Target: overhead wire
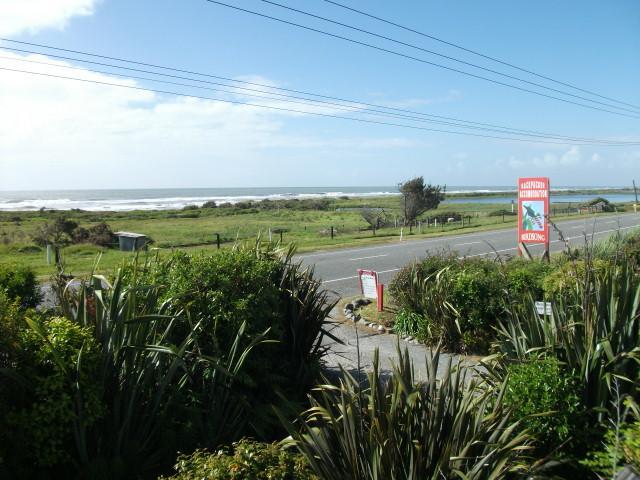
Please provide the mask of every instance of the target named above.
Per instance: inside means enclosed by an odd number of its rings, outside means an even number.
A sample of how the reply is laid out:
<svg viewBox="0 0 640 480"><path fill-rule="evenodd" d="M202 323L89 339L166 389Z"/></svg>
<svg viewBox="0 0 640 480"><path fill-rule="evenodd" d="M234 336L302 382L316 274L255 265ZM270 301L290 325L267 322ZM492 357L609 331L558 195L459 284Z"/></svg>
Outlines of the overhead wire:
<svg viewBox="0 0 640 480"><path fill-rule="evenodd" d="M567 142L557 142L514 137L505 137L467 132L462 132L450 130L429 128L413 125L401 124L376 120L314 112L270 105L265 105L186 93L121 84L91 79L71 77L47 73L0 67L1 71L6 71L81 82L115 87L139 91L145 91L182 97L194 98L225 103L292 113L346 120L363 123L398 127L416 130L493 139L521 142L563 145L567 145ZM604 146L628 146L625 144L607 144ZM593 144L576 142L571 145L591 145Z"/></svg>
<svg viewBox="0 0 640 480"><path fill-rule="evenodd" d="M132 75L127 73L126 78L148 81L231 94L240 95L316 107L333 108L349 112L371 114L375 116L380 116L426 123L433 123L463 128L501 133L505 134L557 139L575 142L588 142L606 145L611 144L619 145L624 142L614 140L564 136L560 135L522 132L508 127L502 128L490 128L445 121L428 119L414 116L397 114L363 107L356 105L348 105L282 94L247 88L216 82L203 81L207 83L243 91L240 92L170 81ZM56 68L71 69L109 75L117 75L124 76L123 73L86 68L14 57L0 56L2 59L49 66ZM202 80L186 77L104 63L83 60L66 56L50 55L50 56L67 60L85 62L113 68L181 79L191 81L202 82ZM39 53L22 49L8 49L25 53ZM272 95L276 95L280 98L252 93L244 93L248 91ZM629 145L635 145L632 141ZM288 100L292 98L297 100Z"/></svg>
<svg viewBox="0 0 640 480"><path fill-rule="evenodd" d="M594 92L594 91L582 88L570 83L555 79L546 75L541 74L531 70L500 59L463 46L461 45L415 29L398 23L346 5L333 0L322 0L322 1L347 10L376 20L395 27L421 36L460 50L526 73L548 81L552 82L607 100L638 109L640 109L640 106L636 105Z"/></svg>
<svg viewBox="0 0 640 480"><path fill-rule="evenodd" d="M228 77L150 63L76 50L58 47L50 45L4 38L0 38L0 40L13 43L58 51L131 64L209 78L219 79L221 80L275 90L349 103L353 103L370 107L421 116L471 124L475 125L529 133L568 138L581 138L547 133L536 130L520 129L493 124L462 119L447 116L424 113L419 111L370 103L360 100L353 100L306 91L240 80ZM52 54L0 46L0 48L13 51L44 54L56 58L70 59L66 57ZM107 65L103 63L91 61L84 59L78 59L79 62L102 65ZM207 83L204 79L193 79L195 81ZM129 67L118 67L121 68L134 70Z"/></svg>
<svg viewBox="0 0 640 480"><path fill-rule="evenodd" d="M632 105L633 109L620 107L579 95L571 93L512 75L499 71L428 49L384 35L368 30L312 13L270 0L258 0L264 3L271 5L340 26L404 46L408 47L468 66L476 68L490 73L521 82L558 93L576 98L594 103L635 113L639 113L640 107L636 107Z"/></svg>
<svg viewBox="0 0 640 480"><path fill-rule="evenodd" d="M640 116L586 104L563 98L511 84L487 77L417 57L351 38L287 20L263 13L228 4L217 0L203 0L210 3L264 18L327 36L363 46L397 56L405 58L451 71L467 76L483 80L517 90L566 103L575 105L590 109L609 113L635 119L640 119ZM622 107L613 107L615 108L622 109Z"/></svg>

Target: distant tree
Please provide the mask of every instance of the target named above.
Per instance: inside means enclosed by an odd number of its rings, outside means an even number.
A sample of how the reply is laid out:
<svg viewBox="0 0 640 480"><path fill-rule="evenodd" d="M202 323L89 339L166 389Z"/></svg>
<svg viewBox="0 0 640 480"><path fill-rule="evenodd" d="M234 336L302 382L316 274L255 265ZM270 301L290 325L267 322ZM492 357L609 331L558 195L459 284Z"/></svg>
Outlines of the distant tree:
<svg viewBox="0 0 640 480"><path fill-rule="evenodd" d="M367 222L372 229L374 235L376 234L376 230L383 226L386 219L386 215L383 209L374 209L365 207L361 211L361 215L363 219Z"/></svg>
<svg viewBox="0 0 640 480"><path fill-rule="evenodd" d="M417 217L426 211L437 208L440 203L445 197L446 186L434 185L429 184L425 185L423 177L419 176L400 184L399 189L403 196L404 206L404 215L405 223L408 223L410 230Z"/></svg>
<svg viewBox="0 0 640 480"><path fill-rule="evenodd" d="M38 228L38 229L32 236L35 243L41 246L48 244L63 246L72 242L73 232L78 227L78 223L63 216L59 216L53 223L46 222Z"/></svg>

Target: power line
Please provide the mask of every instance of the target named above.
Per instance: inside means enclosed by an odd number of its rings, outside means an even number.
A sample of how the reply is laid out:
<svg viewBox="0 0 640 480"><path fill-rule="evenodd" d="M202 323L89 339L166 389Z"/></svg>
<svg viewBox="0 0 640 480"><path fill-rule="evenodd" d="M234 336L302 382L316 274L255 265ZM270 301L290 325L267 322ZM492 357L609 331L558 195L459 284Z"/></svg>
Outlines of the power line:
<svg viewBox="0 0 640 480"><path fill-rule="evenodd" d="M517 129L490 123L486 123L433 114L429 114L419 111L387 106L365 102L360 100L352 100L339 97L324 95L307 91L293 89L239 80L227 77L166 66L88 52L5 38L0 38L0 40L13 43L32 46L92 57L165 70L189 75L193 75L263 88L293 93L364 106L421 116L429 118L433 118L465 123L469 124L510 130L520 133L529 133L551 137L582 140L591 140L585 138L546 133L537 130ZM1 49L30 53L42 53L28 50L6 47L0 47ZM83 59L75 59L80 62L107 66L112 65ZM46 53L46 55L56 58L73 60L74 58ZM191 79L194 81L219 85L221 84L200 79ZM112 66L115 68L139 71L130 67ZM155 72L155 74L176 78L185 78L176 76ZM138 70L146 73L146 70Z"/></svg>
<svg viewBox="0 0 640 480"><path fill-rule="evenodd" d="M33 75L81 82L122 88L139 91L144 91L190 98L194 98L251 107L255 107L278 111L316 116L335 119L339 119L353 121L363 123L398 127L416 130L451 134L484 138L531 143L541 143L563 145L567 145L567 142L555 142L539 140L533 140L514 137L505 137L448 130L422 127L414 125L410 125L353 117L342 116L317 112L312 112L270 105L264 105L185 93L165 90L147 88L89 79L64 76L46 73L0 67L0 70ZM605 146L629 146L625 144L608 144ZM587 143L572 143L575 145L592 145Z"/></svg>
<svg viewBox="0 0 640 480"><path fill-rule="evenodd" d="M617 145L623 144L636 145L636 142L623 142L601 139L567 136L543 133L531 133L527 131L521 131L507 127L491 128L481 127L452 122L448 122L386 112L362 107L357 105L353 106L289 95L285 95L274 92L268 92L215 82L204 81L197 79L126 67L100 62L96 62L58 55L49 55L55 58L84 62L98 65L163 76L191 81L202 82L245 91L264 93L281 97L298 99L303 101L286 100L274 97L207 87L127 74L128 78L220 92L232 94L240 94L252 97L279 101L316 107L328 105L328 107L350 112L371 114L376 116L445 125L477 130L494 132L506 134L563 140L568 140L574 142L589 142L590 144ZM125 76L121 73L78 67L12 57L0 56L0 58L9 60L75 70L88 71L101 74ZM29 50L0 47L2 49L30 53L39 53Z"/></svg>
<svg viewBox="0 0 640 480"><path fill-rule="evenodd" d="M565 82L546 76L486 54L462 46L453 42L447 41L443 39L414 29L380 17L337 2L332 0L322 0L328 3L353 12L379 21L416 34L472 54L498 63L523 72L585 93L637 109L639 106L632 104L585 89L581 88L569 83Z"/></svg>
<svg viewBox="0 0 640 480"><path fill-rule="evenodd" d="M394 55L441 68L475 78L483 80L510 88L566 103L584 107L594 110L611 113L617 115L640 120L640 116L628 114L581 103L518 86L465 71L455 68L429 61L425 59L406 54L347 37L311 27L262 13L231 5L215 0L205 0L205 1L232 9L303 29L363 46Z"/></svg>
<svg viewBox="0 0 640 480"><path fill-rule="evenodd" d="M511 79L558 93L601 105L634 113L638 113L639 107L631 105L635 109L629 109L613 105L586 97L561 90L505 73L473 63L431 50L364 29L305 11L270 0L259 0L264 3L275 6L304 15L330 23L363 33L424 52L452 61Z"/></svg>

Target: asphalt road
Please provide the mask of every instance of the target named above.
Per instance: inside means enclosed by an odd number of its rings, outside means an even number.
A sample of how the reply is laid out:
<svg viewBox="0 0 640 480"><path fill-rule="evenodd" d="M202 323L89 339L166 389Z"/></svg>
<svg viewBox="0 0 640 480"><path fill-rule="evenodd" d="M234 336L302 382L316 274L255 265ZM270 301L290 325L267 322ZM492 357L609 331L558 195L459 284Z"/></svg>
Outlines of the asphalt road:
<svg viewBox="0 0 640 480"><path fill-rule="evenodd" d="M414 260L442 250L455 251L461 256L467 257L504 255L512 256L517 254L516 237L516 228L505 229L418 240L407 240L400 242L363 247L315 252L298 256L304 264L314 266L317 278L321 278L325 287L340 296L355 296L360 292L356 273L359 268L378 271L381 283L388 284L399 269ZM640 226L640 214L631 213L594 218L569 220L556 223L574 248L585 243L585 235L598 241L618 231L623 232ZM552 230L551 237L551 252L563 250L564 245L558 238L558 234ZM543 249L542 245L534 245L529 249L532 254L540 255Z"/></svg>

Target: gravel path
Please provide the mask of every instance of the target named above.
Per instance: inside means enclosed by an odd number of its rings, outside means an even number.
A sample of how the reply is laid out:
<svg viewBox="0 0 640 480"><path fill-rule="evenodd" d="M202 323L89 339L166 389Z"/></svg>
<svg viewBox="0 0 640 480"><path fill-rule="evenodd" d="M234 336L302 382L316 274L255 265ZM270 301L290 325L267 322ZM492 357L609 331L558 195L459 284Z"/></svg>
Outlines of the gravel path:
<svg viewBox="0 0 640 480"><path fill-rule="evenodd" d="M343 344L338 343L326 336L323 344L329 348L329 352L325 358L328 374L337 374L341 366L352 374L356 374L358 367L358 342L360 353L360 368L364 371L371 371L375 348L379 350L380 365L383 373L388 374L392 371L392 365L398 361L397 348L398 342L402 350L407 349L414 366L416 379L425 381L427 372L425 365L425 359L430 349L424 345L402 340L396 335L386 333L380 334L365 326L345 319L341 312L335 307L331 316L333 323L331 333L341 340ZM478 360L476 357L467 357L455 354L441 353L438 376L442 375L450 359L453 364L462 363L469 366L476 365Z"/></svg>

